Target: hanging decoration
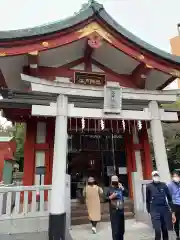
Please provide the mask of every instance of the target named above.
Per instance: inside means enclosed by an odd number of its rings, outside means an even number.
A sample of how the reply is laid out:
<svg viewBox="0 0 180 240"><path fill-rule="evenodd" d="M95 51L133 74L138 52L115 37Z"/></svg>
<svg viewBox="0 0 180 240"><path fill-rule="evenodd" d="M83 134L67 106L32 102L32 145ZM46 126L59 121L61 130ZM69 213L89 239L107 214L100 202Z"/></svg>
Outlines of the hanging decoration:
<svg viewBox="0 0 180 240"><path fill-rule="evenodd" d="M82 128L83 131L85 127L85 119L83 117L81 120Z"/></svg>
<svg viewBox="0 0 180 240"><path fill-rule="evenodd" d="M125 131L126 126L125 128L125 122L126 121L122 120L123 131Z"/></svg>
<svg viewBox="0 0 180 240"><path fill-rule="evenodd" d="M100 122L101 130L104 130L105 126L104 121L102 118Z"/></svg>
<svg viewBox="0 0 180 240"><path fill-rule="evenodd" d="M96 33L94 33L90 35L88 41L88 43L91 48L95 48L96 49L100 47L101 47L102 43L103 40L101 36Z"/></svg>
<svg viewBox="0 0 180 240"><path fill-rule="evenodd" d="M142 122L140 120L137 122L138 130L140 130L142 129Z"/></svg>

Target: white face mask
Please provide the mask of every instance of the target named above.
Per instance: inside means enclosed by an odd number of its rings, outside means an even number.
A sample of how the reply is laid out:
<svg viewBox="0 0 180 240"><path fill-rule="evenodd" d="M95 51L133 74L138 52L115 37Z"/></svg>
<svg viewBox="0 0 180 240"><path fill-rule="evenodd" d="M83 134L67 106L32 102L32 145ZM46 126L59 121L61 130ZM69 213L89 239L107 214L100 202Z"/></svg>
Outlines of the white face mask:
<svg viewBox="0 0 180 240"><path fill-rule="evenodd" d="M175 182L179 182L180 180L180 178L178 177L173 177L173 181Z"/></svg>
<svg viewBox="0 0 180 240"><path fill-rule="evenodd" d="M152 178L154 182L159 182L160 181L160 177L159 176L155 176Z"/></svg>

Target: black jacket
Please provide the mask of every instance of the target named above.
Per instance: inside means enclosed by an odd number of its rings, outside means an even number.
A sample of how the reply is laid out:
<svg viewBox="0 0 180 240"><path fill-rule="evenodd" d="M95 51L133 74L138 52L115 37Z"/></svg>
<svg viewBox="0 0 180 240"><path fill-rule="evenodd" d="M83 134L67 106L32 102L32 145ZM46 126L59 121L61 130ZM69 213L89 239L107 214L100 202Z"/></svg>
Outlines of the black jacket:
<svg viewBox="0 0 180 240"><path fill-rule="evenodd" d="M156 183L152 182L153 183L148 184L146 190L146 205L147 211L149 214L151 210L156 211L163 207L167 208L168 206L172 211L173 206L172 199L172 197L166 184L163 182Z"/></svg>

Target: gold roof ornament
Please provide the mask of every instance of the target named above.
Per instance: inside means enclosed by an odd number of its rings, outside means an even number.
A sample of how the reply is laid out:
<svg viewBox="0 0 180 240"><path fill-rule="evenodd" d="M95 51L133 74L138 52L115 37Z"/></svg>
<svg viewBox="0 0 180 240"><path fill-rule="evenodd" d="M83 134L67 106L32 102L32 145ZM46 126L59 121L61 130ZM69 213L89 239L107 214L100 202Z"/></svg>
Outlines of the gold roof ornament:
<svg viewBox="0 0 180 240"><path fill-rule="evenodd" d="M8 55L4 52L0 52L0 57L3 57Z"/></svg>
<svg viewBox="0 0 180 240"><path fill-rule="evenodd" d="M153 67L153 66L146 64L145 66L150 69L154 68Z"/></svg>
<svg viewBox="0 0 180 240"><path fill-rule="evenodd" d="M44 47L48 47L49 45L49 43L47 42L42 42L42 46Z"/></svg>
<svg viewBox="0 0 180 240"><path fill-rule="evenodd" d="M143 54L140 55L136 57L140 60L144 60L145 58Z"/></svg>
<svg viewBox="0 0 180 240"><path fill-rule="evenodd" d="M93 22L89 24L83 28L79 30L78 29L78 33L80 33L79 38L81 38L91 35L92 33L96 33L100 36L107 41L111 43L112 42L111 38L112 40L112 35L110 34L101 27L98 23L94 22Z"/></svg>

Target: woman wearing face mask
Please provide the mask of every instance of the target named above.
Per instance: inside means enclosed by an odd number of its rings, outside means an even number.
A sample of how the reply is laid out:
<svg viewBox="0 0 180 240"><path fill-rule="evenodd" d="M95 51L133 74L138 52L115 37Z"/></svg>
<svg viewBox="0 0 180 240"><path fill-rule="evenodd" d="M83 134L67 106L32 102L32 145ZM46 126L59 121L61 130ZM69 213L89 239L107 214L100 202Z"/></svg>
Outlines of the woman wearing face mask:
<svg viewBox="0 0 180 240"><path fill-rule="evenodd" d="M151 216L151 218L152 224L155 230L155 240L160 240L161 238L161 232L162 234L162 239L164 240L168 240L169 236L168 231L172 231L173 229L173 224L171 224L175 222L175 216L173 212L173 208L172 199L171 195L167 186L165 183L160 181L160 176L158 171L153 171L152 174L152 179L153 179L152 183L148 184L146 188L146 203L147 211Z"/></svg>
<svg viewBox="0 0 180 240"><path fill-rule="evenodd" d="M112 176L111 179L111 185L108 190L106 195L106 199L109 201L110 217L112 232L112 234L113 240L123 240L124 238L125 227L124 210L124 188L121 183L120 184L117 176Z"/></svg>
<svg viewBox="0 0 180 240"><path fill-rule="evenodd" d="M180 180L179 173L176 171L175 170L172 174L172 180L168 185L169 190L172 196L173 206L173 210L175 213L176 218L176 222L174 224L174 229L176 233L177 240L179 239L180 240L179 230L180 218Z"/></svg>
<svg viewBox="0 0 180 240"><path fill-rule="evenodd" d="M92 231L95 235L96 233L96 228L97 224L101 219L101 210L100 199L100 195L104 194L103 193L103 189L98 186L97 185L94 178L93 177L89 177L88 180L87 185L84 189L83 194L84 195L87 207L89 219L91 221L92 227Z"/></svg>

